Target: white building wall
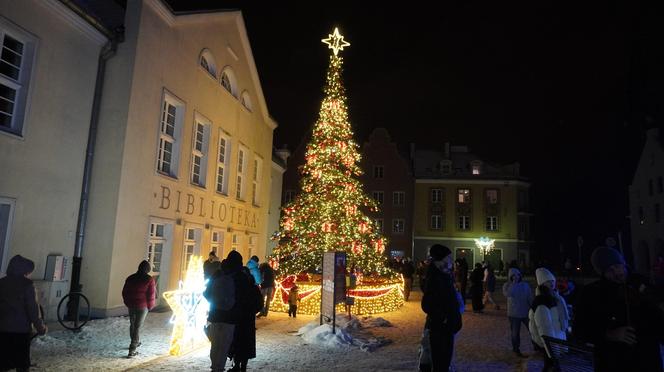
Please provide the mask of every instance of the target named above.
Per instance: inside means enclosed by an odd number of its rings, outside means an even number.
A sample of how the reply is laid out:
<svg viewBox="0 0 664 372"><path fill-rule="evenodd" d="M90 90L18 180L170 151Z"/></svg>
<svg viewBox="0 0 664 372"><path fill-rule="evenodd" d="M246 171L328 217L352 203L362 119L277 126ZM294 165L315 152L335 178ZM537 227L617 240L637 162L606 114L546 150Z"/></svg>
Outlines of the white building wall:
<svg viewBox="0 0 664 372"><path fill-rule="evenodd" d="M285 169L280 165L272 161L271 172L270 203L268 212L267 235L267 244L266 255L270 255L279 242L269 239L275 232L279 231L279 225L281 209L281 200L283 180L283 176Z"/></svg>
<svg viewBox="0 0 664 372"><path fill-rule="evenodd" d="M11 24L29 34L34 40L34 56L31 61L29 85L22 134L18 136L0 130L0 200L13 201L11 226L8 231L7 248L0 260L0 274L4 273L9 258L17 253L35 261L36 267L32 278L43 279L47 254L62 254L71 257L73 253L83 168L99 53L105 41L104 37L56 0L0 1L0 26Z"/></svg>

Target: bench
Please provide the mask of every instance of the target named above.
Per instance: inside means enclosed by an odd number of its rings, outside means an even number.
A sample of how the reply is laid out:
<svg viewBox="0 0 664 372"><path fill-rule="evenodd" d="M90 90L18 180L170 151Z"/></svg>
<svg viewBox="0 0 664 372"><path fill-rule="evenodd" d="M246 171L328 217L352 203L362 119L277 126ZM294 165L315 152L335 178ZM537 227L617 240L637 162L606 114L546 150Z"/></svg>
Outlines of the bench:
<svg viewBox="0 0 664 372"><path fill-rule="evenodd" d="M542 336L545 343L546 351L550 358L555 360L561 371L566 372L594 372L593 356L594 348L592 344L588 344L563 340L547 336Z"/></svg>

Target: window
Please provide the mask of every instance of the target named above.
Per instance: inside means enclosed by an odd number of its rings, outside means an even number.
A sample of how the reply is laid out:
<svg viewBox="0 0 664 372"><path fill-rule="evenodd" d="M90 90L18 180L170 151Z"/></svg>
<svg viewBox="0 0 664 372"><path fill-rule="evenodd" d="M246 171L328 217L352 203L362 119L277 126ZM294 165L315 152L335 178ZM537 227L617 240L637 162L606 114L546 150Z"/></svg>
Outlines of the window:
<svg viewBox="0 0 664 372"><path fill-rule="evenodd" d="M653 191L654 189L653 184L653 180L651 179L649 179L648 184L649 195L651 196L655 193Z"/></svg>
<svg viewBox="0 0 664 372"><path fill-rule="evenodd" d="M498 204L498 190L496 189L487 189L486 192L486 200L487 204Z"/></svg>
<svg viewBox="0 0 664 372"><path fill-rule="evenodd" d="M661 221L661 217L660 204L658 203L654 205L654 213L655 223L660 223Z"/></svg>
<svg viewBox="0 0 664 372"><path fill-rule="evenodd" d="M384 223L382 218L380 218L375 220L376 229L378 233L383 233L384 227Z"/></svg>
<svg viewBox="0 0 664 372"><path fill-rule="evenodd" d="M247 161L246 156L246 151L244 148L240 148L238 152L237 176L236 181L236 199L244 200L245 193L244 190L244 184L245 174L247 166L246 165Z"/></svg>
<svg viewBox="0 0 664 372"><path fill-rule="evenodd" d="M398 218L392 220L392 226L393 224L392 232L396 234L403 234L404 232L405 223L404 219Z"/></svg>
<svg viewBox="0 0 664 372"><path fill-rule="evenodd" d="M9 240L12 224L13 207L15 203L13 199L6 199L0 198L0 272L5 273L1 270L5 268L8 261L9 245Z"/></svg>
<svg viewBox="0 0 664 372"><path fill-rule="evenodd" d="M452 165L451 161L447 160L445 160L441 162L441 168L442 172L444 175L448 175L451 174L452 166Z"/></svg>
<svg viewBox="0 0 664 372"><path fill-rule="evenodd" d="M528 239L529 235L529 229L528 222L527 218L520 216L518 218L518 238L522 240L524 240Z"/></svg>
<svg viewBox="0 0 664 372"><path fill-rule="evenodd" d="M660 194L664 192L664 184L663 179L660 175L657 180L657 190L658 194Z"/></svg>
<svg viewBox="0 0 664 372"><path fill-rule="evenodd" d="M231 145L230 138L227 136L220 130L220 134L218 147L217 168L217 174L216 191L223 194L228 195L228 181L229 177L228 170L228 163L230 160L231 149Z"/></svg>
<svg viewBox="0 0 664 372"><path fill-rule="evenodd" d="M262 179L262 160L255 155L254 160L254 166L252 178L252 200L254 205L259 206L260 198L260 186Z"/></svg>
<svg viewBox="0 0 664 372"><path fill-rule="evenodd" d="M465 204L470 203L471 199L471 193L470 189L458 189L458 195L457 202L460 204Z"/></svg>
<svg viewBox="0 0 664 372"><path fill-rule="evenodd" d="M397 191L393 192L393 205L396 206L404 206L405 204L405 192L401 191Z"/></svg>
<svg viewBox="0 0 664 372"><path fill-rule="evenodd" d="M295 197L295 191L293 190L286 190L284 194L284 203L289 203L293 201Z"/></svg>
<svg viewBox="0 0 664 372"><path fill-rule="evenodd" d="M498 229L498 217L496 216L487 216L486 219L486 231L497 231Z"/></svg>
<svg viewBox="0 0 664 372"><path fill-rule="evenodd" d="M434 203L441 203L443 198L442 195L442 189L434 188L436 189L431 189L431 202Z"/></svg>
<svg viewBox="0 0 664 372"><path fill-rule="evenodd" d="M373 194L373 198L379 205L383 204L384 200L384 195L383 191L373 191L372 196Z"/></svg>
<svg viewBox="0 0 664 372"><path fill-rule="evenodd" d="M470 216L467 216L463 215L458 217L458 229L461 230L469 230L470 228Z"/></svg>
<svg viewBox="0 0 664 372"><path fill-rule="evenodd" d="M643 207L639 206L641 207L638 207L639 223L639 224L644 225L645 223L645 216Z"/></svg>
<svg viewBox="0 0 664 372"><path fill-rule="evenodd" d="M248 92L246 91L244 91L241 96L241 103L248 111L252 111L252 104L250 96Z"/></svg>
<svg viewBox="0 0 664 372"><path fill-rule="evenodd" d="M237 251L239 247L239 237L237 234L233 234L232 237L232 241L231 250Z"/></svg>
<svg viewBox="0 0 664 372"><path fill-rule="evenodd" d="M211 233L210 242L210 251L214 251L218 258L219 257L223 257L223 253L224 253L222 249L223 241L223 232L219 230L213 229Z"/></svg>
<svg viewBox="0 0 664 372"><path fill-rule="evenodd" d="M166 242L165 233L165 225L162 223L150 223L150 227L148 245L147 260L150 264L152 270L150 275L156 276L160 274L162 265L164 247Z"/></svg>
<svg viewBox="0 0 664 372"><path fill-rule="evenodd" d="M375 165L373 168L373 172L374 178L381 179L384 177L384 167L381 165Z"/></svg>
<svg viewBox="0 0 664 372"><path fill-rule="evenodd" d="M431 216L430 225L430 229L433 230L441 230L442 228L442 216L440 215L433 215Z"/></svg>
<svg viewBox="0 0 664 372"><path fill-rule="evenodd" d="M184 112L184 104L169 94L164 94L164 98L160 125L158 154L157 159L157 169L159 172L172 177L177 177L179 147L180 143L180 133Z"/></svg>
<svg viewBox="0 0 664 372"><path fill-rule="evenodd" d="M237 98L238 94L237 93L237 87L235 76L233 71L230 67L226 67L221 73L220 80L222 86L232 95Z"/></svg>
<svg viewBox="0 0 664 372"><path fill-rule="evenodd" d="M22 135L31 68L34 53L35 39L9 22L0 19L0 131L4 131L18 135Z"/></svg>
<svg viewBox="0 0 664 372"><path fill-rule="evenodd" d="M472 174L475 175L480 175L480 171L481 167L479 164L473 164L472 167Z"/></svg>
<svg viewBox="0 0 664 372"><path fill-rule="evenodd" d="M209 133L211 125L208 123L204 123L197 118L195 122L194 145L193 143L192 154L191 183L203 187L205 186L208 154Z"/></svg>
<svg viewBox="0 0 664 372"><path fill-rule="evenodd" d="M186 273L188 266L190 260L193 255L200 255L202 229L198 228L185 228L185 233L183 249L182 276L184 279L184 273Z"/></svg>
<svg viewBox="0 0 664 372"><path fill-rule="evenodd" d="M216 79L217 71L216 64L214 58L211 53L208 49L204 49L201 53L199 61L200 66L209 74Z"/></svg>

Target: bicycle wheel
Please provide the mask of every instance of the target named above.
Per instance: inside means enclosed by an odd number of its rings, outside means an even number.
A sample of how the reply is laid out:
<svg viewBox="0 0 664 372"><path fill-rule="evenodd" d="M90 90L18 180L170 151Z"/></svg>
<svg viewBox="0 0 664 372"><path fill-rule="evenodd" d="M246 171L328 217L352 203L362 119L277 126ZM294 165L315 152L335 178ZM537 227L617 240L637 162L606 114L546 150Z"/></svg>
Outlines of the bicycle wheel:
<svg viewBox="0 0 664 372"><path fill-rule="evenodd" d="M73 292L63 297L60 302L57 309L58 321L64 328L75 331L80 330L90 319L91 308L88 298L81 293Z"/></svg>

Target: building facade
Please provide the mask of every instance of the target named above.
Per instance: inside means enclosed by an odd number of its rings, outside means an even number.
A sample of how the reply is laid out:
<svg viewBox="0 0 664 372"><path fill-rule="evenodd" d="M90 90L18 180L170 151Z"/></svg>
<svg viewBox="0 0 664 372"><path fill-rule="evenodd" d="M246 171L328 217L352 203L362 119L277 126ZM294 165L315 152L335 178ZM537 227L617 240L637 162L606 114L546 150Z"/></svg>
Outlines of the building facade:
<svg viewBox="0 0 664 372"><path fill-rule="evenodd" d="M371 134L367 142L363 144L361 166L364 172L361 179L365 192L379 204L379 210L375 212L367 211L368 215L376 221L376 225L387 239L386 251L392 256L412 257L413 249L413 194L414 184L409 162L398 150L397 145L391 141L389 134L384 128L377 128Z"/></svg>
<svg viewBox="0 0 664 372"><path fill-rule="evenodd" d="M279 231L279 225L281 214L281 207L283 180L283 175L287 168L287 163L290 152L286 149L279 149L274 151L272 158L270 195L270 203L268 213L267 241L266 256L270 256L277 245L277 240L271 239L274 234Z"/></svg>
<svg viewBox="0 0 664 372"><path fill-rule="evenodd" d="M51 308L69 289L67 282L58 277L58 281L43 281L48 255L55 255L69 257L73 255L82 177L100 52L109 40L100 30L95 28L62 3L54 0L0 1L0 40L2 47L0 62L0 276L4 275L9 259L18 253L33 260L36 266L32 276L43 294L52 298L44 298L41 302L49 318Z"/></svg>
<svg viewBox="0 0 664 372"><path fill-rule="evenodd" d="M497 268L500 260L507 264L515 259L522 267L529 262L532 242L530 235L531 214L529 210L529 182L519 174L519 164L496 166L483 161L473 154L464 146L451 146L447 142L442 150L418 150L411 144L411 154L415 176L414 225L414 257L419 260L426 258L430 246L437 243L446 245L452 250L455 259L465 257L471 267L476 262L489 261ZM477 247L475 240L483 237L495 241L495 248L486 254Z"/></svg>
<svg viewBox="0 0 664 372"><path fill-rule="evenodd" d="M92 305L94 317L126 313L121 294L125 278L146 258L151 263L159 294L178 287L192 255L207 255L211 249L224 256L231 250L238 250L247 260L251 255L266 256L272 157L272 134L276 126L267 109L241 12L237 11L179 11L173 2L158 0L130 0L121 8L120 21L125 37L106 63L99 110L97 135L82 251L81 284ZM3 100L0 145L2 173L16 176L0 178L0 232L2 268L13 254L21 254L36 261L35 277L43 277L48 254L73 257L88 132L100 53L109 40L85 21L92 15L72 12L71 2L47 1L4 2L0 3L3 46L14 54L7 69L0 60L1 99L14 98L12 111Z"/></svg>
<svg viewBox="0 0 664 372"><path fill-rule="evenodd" d="M631 184L629 188L629 193L632 246L636 271L642 274L650 276L653 274L653 267L659 259L664 258L664 219L663 215L664 199L664 139L661 129L653 128L647 131L646 141Z"/></svg>

